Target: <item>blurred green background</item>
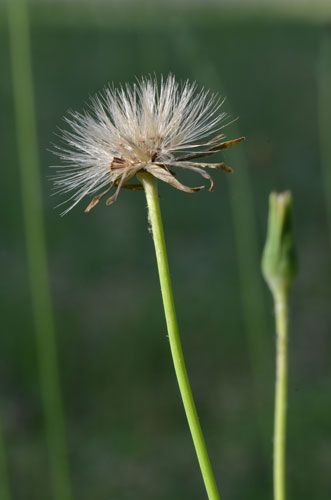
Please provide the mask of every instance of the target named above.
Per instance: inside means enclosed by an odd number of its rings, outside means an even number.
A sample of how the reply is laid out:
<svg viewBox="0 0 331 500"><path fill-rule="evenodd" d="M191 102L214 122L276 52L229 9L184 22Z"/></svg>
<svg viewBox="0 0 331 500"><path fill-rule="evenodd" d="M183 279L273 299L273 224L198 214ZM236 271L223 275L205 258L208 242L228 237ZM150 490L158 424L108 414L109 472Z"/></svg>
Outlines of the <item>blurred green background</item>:
<svg viewBox="0 0 331 500"><path fill-rule="evenodd" d="M232 176L215 172L215 191L189 195L160 184L161 203L183 347L200 417L222 499L263 500L272 497L272 441L274 320L272 300L260 274L259 261L265 237L269 191L291 189L294 197L294 218L300 271L291 295L290 372L288 427L288 498L329 500L331 492L331 362L331 249L327 207L331 194L331 185L327 182L331 159L329 135L331 131L331 60L330 9L312 12L301 9L299 2L287 12L255 7L217 3L147 4L141 1L116 3L45 2L29 5L33 73L47 247L73 493L74 498L82 500L183 499L198 500L206 497L175 380L166 333L152 241L146 225L146 205L142 192L122 192L116 204L107 208L103 202L88 215L83 212L88 199L62 219L54 206L64 199L52 195L49 165L58 162L49 151L68 108L82 110L89 97L109 83L132 82L137 75L174 73L178 79L196 80L199 85L228 96L223 109L239 119L225 130L228 138L243 134L248 140L222 156L236 171ZM27 265L16 134L6 4L0 4L0 146L2 162L1 263L0 411L11 492L13 500L41 500L52 498L52 481L42 405L35 332ZM190 185L201 182L190 174L181 176Z"/></svg>

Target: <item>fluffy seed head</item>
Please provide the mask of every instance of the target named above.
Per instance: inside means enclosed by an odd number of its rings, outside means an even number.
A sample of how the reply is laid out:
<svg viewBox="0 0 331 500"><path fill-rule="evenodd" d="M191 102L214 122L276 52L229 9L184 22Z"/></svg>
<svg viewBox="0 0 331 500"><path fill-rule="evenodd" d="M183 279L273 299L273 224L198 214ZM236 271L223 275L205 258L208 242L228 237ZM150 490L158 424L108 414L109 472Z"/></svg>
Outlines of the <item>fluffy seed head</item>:
<svg viewBox="0 0 331 500"><path fill-rule="evenodd" d="M193 187L184 186L177 180L172 169L177 167L197 172L210 181L210 192L213 187L213 182L209 174L205 171L206 167L232 171L223 163L196 163L191 160L201 157L207 157L220 150L228 148L244 139L240 138L232 141L220 142L224 137L222 133L207 142L205 138L220 129L226 114L219 111L223 101L215 95L211 95L203 89L199 91L195 83L178 84L173 76L169 75L166 80L161 79L160 85L153 78L143 78L132 86L126 85L118 89L106 88L103 92L91 99L88 110L82 113L71 111L65 120L69 126L69 130L62 131L63 146L59 147L55 146L55 152L65 164L55 167L56 172L52 177L57 193L72 193L67 201L69 205L63 214L67 213L86 195L95 195L85 211L90 211L114 186L115 192L106 200L108 205L115 201L121 188L142 189L142 184L127 183L141 169L179 189L191 193L201 189L205 186Z"/></svg>

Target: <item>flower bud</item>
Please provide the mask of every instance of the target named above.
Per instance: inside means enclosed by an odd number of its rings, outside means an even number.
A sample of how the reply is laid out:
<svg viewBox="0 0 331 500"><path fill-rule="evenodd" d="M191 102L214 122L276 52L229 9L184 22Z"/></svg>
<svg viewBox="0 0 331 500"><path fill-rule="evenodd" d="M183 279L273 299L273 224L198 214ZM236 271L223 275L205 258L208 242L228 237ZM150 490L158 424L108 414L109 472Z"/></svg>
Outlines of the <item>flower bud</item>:
<svg viewBox="0 0 331 500"><path fill-rule="evenodd" d="M267 237L262 259L262 270L264 277L273 293L282 292L287 292L297 272L297 268L292 227L292 198L290 190L282 193L271 193L269 199L269 211Z"/></svg>

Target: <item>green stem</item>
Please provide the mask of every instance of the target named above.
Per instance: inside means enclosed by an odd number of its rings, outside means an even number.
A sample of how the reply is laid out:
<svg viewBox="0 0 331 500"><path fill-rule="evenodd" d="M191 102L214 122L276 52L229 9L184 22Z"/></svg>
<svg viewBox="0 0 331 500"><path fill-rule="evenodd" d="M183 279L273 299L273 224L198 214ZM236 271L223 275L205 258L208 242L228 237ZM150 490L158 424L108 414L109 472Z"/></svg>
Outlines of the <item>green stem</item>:
<svg viewBox="0 0 331 500"><path fill-rule="evenodd" d="M179 334L173 297L162 222L158 197L157 185L153 176L145 172L138 175L144 187L147 201L149 220L151 225L157 261L162 296L171 351L176 375L186 415L194 444L205 486L209 500L219 500L219 495L207 451L206 446L200 425L185 365Z"/></svg>
<svg viewBox="0 0 331 500"><path fill-rule="evenodd" d="M13 87L17 137L20 171L23 213L32 303L35 325L40 376L41 392L50 457L55 500L71 500L72 496L65 432L65 428L58 366L56 337L48 274L48 267L43 216L42 195L39 164L35 109L28 11L26 0L8 0L8 13L9 43L11 55Z"/></svg>
<svg viewBox="0 0 331 500"><path fill-rule="evenodd" d="M287 349L288 327L288 315L287 306L288 292L282 287L274 292L274 296L276 323L276 379L275 402L274 437L274 500L285 500L286 496L285 479L286 447L286 421L287 399Z"/></svg>

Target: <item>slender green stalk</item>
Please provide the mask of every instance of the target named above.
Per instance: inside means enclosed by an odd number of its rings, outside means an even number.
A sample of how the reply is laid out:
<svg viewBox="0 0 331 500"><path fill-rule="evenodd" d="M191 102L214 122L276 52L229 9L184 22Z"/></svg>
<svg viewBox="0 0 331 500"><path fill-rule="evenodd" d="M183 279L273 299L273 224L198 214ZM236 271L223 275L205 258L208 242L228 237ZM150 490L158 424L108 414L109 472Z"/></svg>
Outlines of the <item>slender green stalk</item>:
<svg viewBox="0 0 331 500"><path fill-rule="evenodd" d="M219 500L219 495L207 451L192 394L183 356L179 334L174 303L170 278L165 242L162 222L159 203L157 186L154 177L147 173L141 173L137 175L143 184L146 196L148 209L149 219L151 225L157 261L162 296L171 351L176 375L184 407L200 467L209 500Z"/></svg>
<svg viewBox="0 0 331 500"><path fill-rule="evenodd" d="M286 496L285 479L286 435L287 384L287 353L288 331L288 292L297 272L297 265L292 224L292 194L288 191L281 193L271 193L269 199L269 211L267 236L262 259L262 271L274 299L276 323L276 371L274 429L274 461L273 465L274 485L274 500L285 500Z"/></svg>
<svg viewBox="0 0 331 500"><path fill-rule="evenodd" d="M274 500L285 500L286 496L285 480L286 458L286 419L287 397L287 350L288 328L288 292L281 286L273 293L274 297L276 324L276 374L275 397L274 443L273 471L274 481Z"/></svg>
<svg viewBox="0 0 331 500"><path fill-rule="evenodd" d="M6 454L4 439L3 438L2 427L0 424L0 496L1 500L11 500L10 490L7 461Z"/></svg>
<svg viewBox="0 0 331 500"><path fill-rule="evenodd" d="M318 67L317 71L318 107L319 140L322 172L323 178L323 185L325 196L326 212L328 220L330 244L331 242L331 144L330 139L331 117L331 33L329 25L325 30L321 40L321 44Z"/></svg>
<svg viewBox="0 0 331 500"><path fill-rule="evenodd" d="M36 331L42 400L44 409L46 429L50 453L51 471L55 496L56 500L71 500L72 496L69 475L69 468L66 445L64 420L58 368L56 338L49 284L44 227L42 212L42 199L37 140L32 68L31 61L29 23L26 0L8 0L7 4L14 98L21 183L23 211L31 292Z"/></svg>

